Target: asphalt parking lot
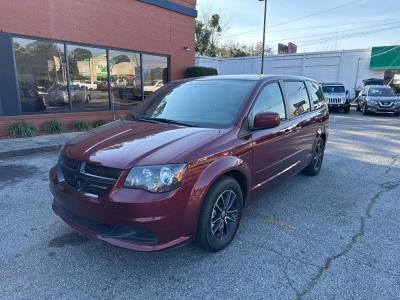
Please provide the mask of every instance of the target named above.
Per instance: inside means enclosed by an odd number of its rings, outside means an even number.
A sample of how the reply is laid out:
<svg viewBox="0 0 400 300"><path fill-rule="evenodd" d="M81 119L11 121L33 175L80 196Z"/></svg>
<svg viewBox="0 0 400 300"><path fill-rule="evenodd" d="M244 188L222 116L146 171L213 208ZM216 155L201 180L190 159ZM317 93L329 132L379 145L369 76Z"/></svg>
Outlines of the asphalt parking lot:
<svg viewBox="0 0 400 300"><path fill-rule="evenodd" d="M190 244L164 252L152 253L139 253L117 248L99 241L90 240L72 230L53 214L51 207L52 198L48 188L48 169L56 162L57 152L4 160L0 162L0 299L22 299L163 298L201 298L316 299L400 299L400 118L389 116L363 116L353 110L348 116L340 113L331 114L330 134L322 172L316 177L296 176L247 208L236 238L228 248L216 254L207 253Z"/></svg>

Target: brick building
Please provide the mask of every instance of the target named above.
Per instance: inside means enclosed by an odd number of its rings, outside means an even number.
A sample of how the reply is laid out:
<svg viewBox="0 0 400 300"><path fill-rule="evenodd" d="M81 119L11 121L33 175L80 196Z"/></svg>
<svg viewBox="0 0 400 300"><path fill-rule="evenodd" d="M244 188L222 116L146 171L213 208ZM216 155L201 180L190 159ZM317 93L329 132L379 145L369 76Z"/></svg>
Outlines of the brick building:
<svg viewBox="0 0 400 300"><path fill-rule="evenodd" d="M71 120L81 119L85 120L108 119L124 114L131 107L169 81L182 78L185 68L194 65L194 34L196 11L196 0L39 0L34 1L15 0L1 1L0 8L0 136L4 136L5 130L9 124L18 120L28 120L38 126L45 120L58 119L65 123Z"/></svg>

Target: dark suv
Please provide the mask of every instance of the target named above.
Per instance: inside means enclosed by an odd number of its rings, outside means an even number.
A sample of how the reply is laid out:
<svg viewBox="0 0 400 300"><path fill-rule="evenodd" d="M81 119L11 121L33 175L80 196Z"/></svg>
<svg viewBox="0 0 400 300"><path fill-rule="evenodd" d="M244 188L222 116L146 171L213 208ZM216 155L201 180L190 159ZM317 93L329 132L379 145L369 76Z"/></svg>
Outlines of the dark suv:
<svg viewBox="0 0 400 300"><path fill-rule="evenodd" d="M358 97L356 101L357 105L357 111L361 111L365 114L372 113L388 113L393 114L397 116L400 114L400 97L395 95L393 89L389 86L379 86L371 85L363 88Z"/></svg>
<svg viewBox="0 0 400 300"><path fill-rule="evenodd" d="M50 187L54 196L53 209L68 225L87 235L121 247L143 251L154 251L168 248L193 240L206 250L213 251L221 250L231 242L239 226L243 207L289 176L302 171L307 175L317 175L321 169L327 135L329 113L320 85L312 79L289 76L221 76L179 81L167 84L138 105L124 118L90 131L72 140L62 149L58 163L50 172Z"/></svg>

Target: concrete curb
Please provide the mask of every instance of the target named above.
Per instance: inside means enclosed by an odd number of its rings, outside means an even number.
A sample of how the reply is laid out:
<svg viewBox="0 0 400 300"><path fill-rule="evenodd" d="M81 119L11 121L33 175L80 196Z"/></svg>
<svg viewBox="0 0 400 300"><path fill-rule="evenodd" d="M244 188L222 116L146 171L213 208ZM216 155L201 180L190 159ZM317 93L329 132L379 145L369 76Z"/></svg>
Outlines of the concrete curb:
<svg viewBox="0 0 400 300"><path fill-rule="evenodd" d="M52 152L60 150L63 145L64 144L54 144L50 145L46 145L28 148L16 149L4 151L0 151L0 159L7 158L22 156L41 153Z"/></svg>

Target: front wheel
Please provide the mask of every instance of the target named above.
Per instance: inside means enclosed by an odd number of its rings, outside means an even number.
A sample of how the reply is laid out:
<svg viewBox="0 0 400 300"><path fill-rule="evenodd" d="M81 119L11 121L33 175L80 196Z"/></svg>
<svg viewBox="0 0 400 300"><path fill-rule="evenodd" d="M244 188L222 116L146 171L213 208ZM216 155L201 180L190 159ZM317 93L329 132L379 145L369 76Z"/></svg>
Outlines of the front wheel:
<svg viewBox="0 0 400 300"><path fill-rule="evenodd" d="M204 200L200 216L196 240L198 245L205 250L212 252L216 252L225 248L231 242L235 235L239 226L243 207L243 197L241 189L237 181L230 177L224 176L213 185Z"/></svg>
<svg viewBox="0 0 400 300"><path fill-rule="evenodd" d="M350 113L350 106L344 108L344 113L346 114Z"/></svg>
<svg viewBox="0 0 400 300"><path fill-rule="evenodd" d="M322 166L324 156L324 152L325 146L323 139L319 137L313 151L312 155L312 159L308 166L303 170L303 174L310 176L315 176L319 173Z"/></svg>
<svg viewBox="0 0 400 300"><path fill-rule="evenodd" d="M368 113L367 106L365 103L362 107L362 111L363 115L367 115Z"/></svg>

